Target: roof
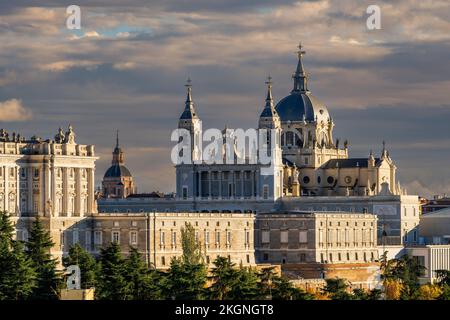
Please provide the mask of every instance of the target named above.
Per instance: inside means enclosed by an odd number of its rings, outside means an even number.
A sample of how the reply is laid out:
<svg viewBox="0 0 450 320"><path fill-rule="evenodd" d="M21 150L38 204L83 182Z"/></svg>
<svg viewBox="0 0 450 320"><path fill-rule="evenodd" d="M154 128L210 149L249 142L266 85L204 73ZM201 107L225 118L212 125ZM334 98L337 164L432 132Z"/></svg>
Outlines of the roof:
<svg viewBox="0 0 450 320"><path fill-rule="evenodd" d="M339 167L340 168L345 168L364 167L368 167L368 158L350 158L348 159L331 159L322 165L321 168L326 169ZM375 165L376 165L380 162L380 158L375 158Z"/></svg>
<svg viewBox="0 0 450 320"><path fill-rule="evenodd" d="M424 214L420 217L423 218L427 218L442 217L446 217L450 218L450 208L447 208L443 209L431 212L431 213Z"/></svg>
<svg viewBox="0 0 450 320"><path fill-rule="evenodd" d="M282 122L283 121L303 121L303 119L306 121L316 121L316 116L322 120L328 120L329 116L328 110L325 105L320 102L309 92L303 92L293 91L292 93L279 101L275 108Z"/></svg>
<svg viewBox="0 0 450 320"><path fill-rule="evenodd" d="M150 193L146 193L132 194L127 197L128 198L163 198L165 197L164 193L158 192L152 192Z"/></svg>
<svg viewBox="0 0 450 320"><path fill-rule="evenodd" d="M104 176L104 178L105 178L112 177L110 178L119 177L132 177L132 176L129 170L123 165L113 165L107 170Z"/></svg>

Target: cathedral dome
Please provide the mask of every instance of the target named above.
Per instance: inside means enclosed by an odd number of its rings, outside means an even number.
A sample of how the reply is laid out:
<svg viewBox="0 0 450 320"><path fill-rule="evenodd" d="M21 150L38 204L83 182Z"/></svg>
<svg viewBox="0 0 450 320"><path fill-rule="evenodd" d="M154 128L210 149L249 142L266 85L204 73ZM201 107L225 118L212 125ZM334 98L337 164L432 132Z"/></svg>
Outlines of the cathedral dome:
<svg viewBox="0 0 450 320"><path fill-rule="evenodd" d="M279 116L281 121L315 121L317 116L317 121L324 120L328 120L329 114L327 109L324 104L320 102L309 92L299 92L293 91L291 94L279 101L275 108Z"/></svg>
<svg viewBox="0 0 450 320"><path fill-rule="evenodd" d="M132 177L132 176L129 170L124 165L120 165L116 164L117 165L112 165L106 172L104 176L104 178L108 178L127 177Z"/></svg>
<svg viewBox="0 0 450 320"><path fill-rule="evenodd" d="M329 114L326 106L315 98L308 89L308 84L307 82L308 76L304 69L302 59L305 52L300 44L298 54L298 62L296 70L293 76L294 82L294 87L290 94L279 101L275 108L282 122L289 121L328 121L329 119Z"/></svg>

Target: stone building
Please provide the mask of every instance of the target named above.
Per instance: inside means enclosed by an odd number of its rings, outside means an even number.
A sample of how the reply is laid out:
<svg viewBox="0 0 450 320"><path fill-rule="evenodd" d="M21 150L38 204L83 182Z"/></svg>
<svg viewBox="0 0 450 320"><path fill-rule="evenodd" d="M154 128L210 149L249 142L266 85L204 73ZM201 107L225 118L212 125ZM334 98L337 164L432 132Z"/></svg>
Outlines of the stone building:
<svg viewBox="0 0 450 320"><path fill-rule="evenodd" d="M56 244L52 252L57 256L61 256L60 244L62 240L61 233L72 225L97 212L97 205L94 196L95 154L93 145L80 145L75 142L75 134L73 129L70 125L66 133L60 128L54 139L44 140L34 135L30 140L14 133L10 136L5 130L0 130L0 210L8 212L11 216L17 230L20 239L27 240L29 227L34 217L38 215L42 217L43 222L49 229Z"/></svg>
<svg viewBox="0 0 450 320"><path fill-rule="evenodd" d="M350 212L331 212L321 211L317 212L299 211L280 213L260 213L256 219L255 248L256 260L264 263L281 264L283 273L292 279L318 279L338 277L347 279L354 288L375 288L379 283L379 271L377 241L377 219L376 215Z"/></svg>
<svg viewBox="0 0 450 320"><path fill-rule="evenodd" d="M102 196L108 198L127 198L128 196L137 192L133 176L127 167L125 166L124 153L119 144L119 134L117 130L116 146L112 154L113 156L111 165L105 173L103 178L102 185Z"/></svg>

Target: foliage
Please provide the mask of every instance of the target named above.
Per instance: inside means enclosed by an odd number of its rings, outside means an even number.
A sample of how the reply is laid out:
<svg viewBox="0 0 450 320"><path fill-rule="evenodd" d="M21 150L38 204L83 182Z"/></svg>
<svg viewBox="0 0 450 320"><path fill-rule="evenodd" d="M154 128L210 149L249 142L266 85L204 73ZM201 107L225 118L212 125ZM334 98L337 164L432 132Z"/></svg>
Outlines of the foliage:
<svg viewBox="0 0 450 320"><path fill-rule="evenodd" d="M251 268L246 268L241 265L236 272L236 282L230 291L229 295L230 299L237 300L247 300L258 299L260 295L258 288L258 282L259 280L257 272Z"/></svg>
<svg viewBox="0 0 450 320"><path fill-rule="evenodd" d="M401 296L401 293L404 285L398 280L392 279L386 279L383 284L385 292L385 299L390 300L399 300Z"/></svg>
<svg viewBox="0 0 450 320"><path fill-rule="evenodd" d="M227 258L218 256L214 262L214 266L211 271L210 281L212 279L212 284L209 289L211 299L218 300L227 300L231 298L230 292L237 283L238 281L238 273L233 262L232 264Z"/></svg>
<svg viewBox="0 0 450 320"><path fill-rule="evenodd" d="M344 279L338 278L333 278L335 279L330 278L325 280L327 285L323 288L323 292L329 295L329 297L333 300L351 300L354 298L353 295L348 292L349 285L346 283Z"/></svg>
<svg viewBox="0 0 450 320"><path fill-rule="evenodd" d="M200 245L197 241L195 235L195 230L193 226L188 222L185 226L181 228L181 239L183 254L183 259L184 263L189 264L199 264L203 262Z"/></svg>
<svg viewBox="0 0 450 320"><path fill-rule="evenodd" d="M81 288L85 289L97 286L96 285L96 277L98 265L92 255L90 254L77 243L69 249L68 257L63 257L63 264L66 268L71 265L78 265L80 269L81 275Z"/></svg>
<svg viewBox="0 0 450 320"><path fill-rule="evenodd" d="M207 278L206 276L207 272L204 264L187 264L182 259L172 258L170 268L167 273L163 282L163 293L167 298L174 299L197 300L205 298L205 287Z"/></svg>
<svg viewBox="0 0 450 320"><path fill-rule="evenodd" d="M128 270L125 259L122 258L122 256L119 245L113 241L107 248L102 248L99 261L100 265L97 277L98 281L96 289L96 298L103 300L127 300L132 299L133 295L132 289L132 285L128 277Z"/></svg>
<svg viewBox="0 0 450 320"><path fill-rule="evenodd" d="M37 286L33 291L31 298L33 299L44 300L57 299L59 289L61 282L61 278L59 272L57 272L57 259L54 259L50 251L54 244L48 231L45 230L39 217L37 216L30 231L30 236L26 247L26 253L28 257L32 262L32 265L37 274Z"/></svg>
<svg viewBox="0 0 450 320"><path fill-rule="evenodd" d="M417 300L434 300L438 299L441 295L443 291L439 285L434 284L427 284L420 286L417 293Z"/></svg>
<svg viewBox="0 0 450 320"><path fill-rule="evenodd" d="M31 295L37 284L36 279L36 273L32 265L32 261L27 257L24 251L24 247L21 242L13 240L14 229L6 213L0 212L0 300L13 300L26 299Z"/></svg>

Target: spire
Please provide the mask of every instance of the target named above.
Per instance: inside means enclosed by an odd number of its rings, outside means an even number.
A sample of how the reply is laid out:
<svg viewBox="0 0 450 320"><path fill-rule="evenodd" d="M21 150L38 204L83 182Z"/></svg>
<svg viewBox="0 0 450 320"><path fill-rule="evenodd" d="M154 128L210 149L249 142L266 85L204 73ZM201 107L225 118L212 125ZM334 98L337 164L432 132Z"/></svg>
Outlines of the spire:
<svg viewBox="0 0 450 320"><path fill-rule="evenodd" d="M277 115L274 105L272 93L272 77L269 75L266 82L267 86L267 93L265 106L260 116L261 117L276 117Z"/></svg>
<svg viewBox="0 0 450 320"><path fill-rule="evenodd" d="M267 92L266 103L265 108L269 108L273 109L274 108L272 92L272 77L269 75L266 82L265 83L267 84L268 88Z"/></svg>
<svg viewBox="0 0 450 320"><path fill-rule="evenodd" d="M119 138L119 130L116 130L116 145L114 151L113 149L113 154L112 165L123 165L124 163L124 154L121 148L120 149Z"/></svg>
<svg viewBox="0 0 450 320"><path fill-rule="evenodd" d="M305 71L304 70L302 59L303 55L306 53L302 48L301 42L298 47L299 51L297 52L298 56L298 61L297 68L293 76L294 82L294 87L292 91L293 92L303 92L308 91L307 84L307 75Z"/></svg>
<svg viewBox="0 0 450 320"><path fill-rule="evenodd" d="M197 118L192 97L192 82L190 78L189 77L185 85L186 89L187 87L187 92L185 104L185 108L180 118L181 119L190 119Z"/></svg>

